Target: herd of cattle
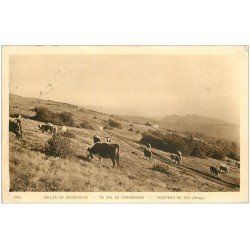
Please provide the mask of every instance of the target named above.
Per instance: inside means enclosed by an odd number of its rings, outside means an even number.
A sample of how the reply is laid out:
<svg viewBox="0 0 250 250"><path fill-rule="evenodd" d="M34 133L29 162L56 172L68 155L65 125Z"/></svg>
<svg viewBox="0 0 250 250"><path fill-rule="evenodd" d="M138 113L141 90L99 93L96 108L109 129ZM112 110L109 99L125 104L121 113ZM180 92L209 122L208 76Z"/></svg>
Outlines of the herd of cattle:
<svg viewBox="0 0 250 250"><path fill-rule="evenodd" d="M107 158L111 159L114 168L115 164L119 165L119 151L120 149L118 144L111 144L111 137L106 137L106 141L102 142L99 136L95 135L93 138L94 144L93 146L88 148L88 158L93 159L93 155L96 155L102 163L102 158ZM16 136L18 140L23 139L22 120L21 114L16 118L9 118L9 131L13 132ZM68 130L66 126L62 126L60 129L56 126L49 122L41 125L38 125L38 129L44 133L49 131L53 135L57 133L64 133ZM218 177L221 172L229 173L229 169L228 165L220 164L219 170L217 167L213 166L210 167L210 171L213 176ZM182 154L179 150L175 154L171 152L171 161L177 164L181 164L182 158ZM151 146L149 142L144 149L144 157L152 162L153 157L152 156ZM236 161L236 166L240 169L240 163Z"/></svg>
<svg viewBox="0 0 250 250"><path fill-rule="evenodd" d="M9 120L9 131L13 132L16 136L18 140L23 139L22 121L22 116L20 115L19 114L17 118L14 118L10 117ZM38 129L44 133L46 132L50 132L51 134L55 134L59 132L61 133L65 133L67 131L67 127L66 126L62 126L59 130L58 127L49 122L41 125L38 125Z"/></svg>

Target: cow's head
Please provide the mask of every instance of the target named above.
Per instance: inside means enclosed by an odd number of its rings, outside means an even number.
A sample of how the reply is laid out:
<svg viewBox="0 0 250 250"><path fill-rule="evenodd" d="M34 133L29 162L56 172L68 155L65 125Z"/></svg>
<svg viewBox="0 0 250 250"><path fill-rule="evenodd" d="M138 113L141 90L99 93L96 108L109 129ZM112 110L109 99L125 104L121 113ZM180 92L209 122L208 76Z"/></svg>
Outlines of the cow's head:
<svg viewBox="0 0 250 250"><path fill-rule="evenodd" d="M93 159L92 150L92 148L88 147L87 152L88 150L88 156L86 157Z"/></svg>

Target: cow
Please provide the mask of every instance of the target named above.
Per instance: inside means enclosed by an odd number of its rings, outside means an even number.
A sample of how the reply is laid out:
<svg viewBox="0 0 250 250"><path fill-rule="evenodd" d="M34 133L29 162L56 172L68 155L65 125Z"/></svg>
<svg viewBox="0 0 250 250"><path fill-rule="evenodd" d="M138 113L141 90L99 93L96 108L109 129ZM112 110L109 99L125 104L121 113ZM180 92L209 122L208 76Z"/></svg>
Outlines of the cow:
<svg viewBox="0 0 250 250"><path fill-rule="evenodd" d="M150 150L151 148L151 144L149 143L147 143L147 146Z"/></svg>
<svg viewBox="0 0 250 250"><path fill-rule="evenodd" d="M177 151L177 154L181 159L182 155L181 151Z"/></svg>
<svg viewBox="0 0 250 250"><path fill-rule="evenodd" d="M95 135L93 138L94 143L98 143L101 142L101 138L99 136Z"/></svg>
<svg viewBox="0 0 250 250"><path fill-rule="evenodd" d="M219 173L220 172L227 172L228 174L229 170L229 169L227 165L220 165Z"/></svg>
<svg viewBox="0 0 250 250"><path fill-rule="evenodd" d="M171 160L175 163L176 163L180 164L181 162L181 157L179 155L172 153L171 154Z"/></svg>
<svg viewBox="0 0 250 250"><path fill-rule="evenodd" d="M219 172L217 168L213 166L210 166L210 170L211 174L217 177L219 177Z"/></svg>
<svg viewBox="0 0 250 250"><path fill-rule="evenodd" d="M20 118L9 118L9 131L13 132L16 136L18 140L23 138L22 123Z"/></svg>
<svg viewBox="0 0 250 250"><path fill-rule="evenodd" d="M93 155L97 155L100 161L101 162L102 162L102 158L108 158L112 160L113 166L114 168L116 162L118 167L119 165L119 145L117 144L112 144L104 143L98 142L100 143L95 143L94 146L88 148L88 154L89 152L88 158L89 158L93 159Z"/></svg>
<svg viewBox="0 0 250 250"><path fill-rule="evenodd" d="M144 156L145 156L147 160L148 157L151 163L152 160L152 154L151 150L145 148L144 151Z"/></svg>
<svg viewBox="0 0 250 250"><path fill-rule="evenodd" d="M53 130L54 126L50 123L45 123L47 124L38 125L40 131L41 130L44 134L44 132L49 131L50 131L51 134L53 134Z"/></svg>
<svg viewBox="0 0 250 250"><path fill-rule="evenodd" d="M106 141L109 143L111 143L111 138L109 136Z"/></svg>
<svg viewBox="0 0 250 250"><path fill-rule="evenodd" d="M61 133L65 133L67 131L67 127L66 126L62 126L60 131Z"/></svg>
<svg viewBox="0 0 250 250"><path fill-rule="evenodd" d="M239 168L240 168L240 162L236 161L236 162L235 166Z"/></svg>

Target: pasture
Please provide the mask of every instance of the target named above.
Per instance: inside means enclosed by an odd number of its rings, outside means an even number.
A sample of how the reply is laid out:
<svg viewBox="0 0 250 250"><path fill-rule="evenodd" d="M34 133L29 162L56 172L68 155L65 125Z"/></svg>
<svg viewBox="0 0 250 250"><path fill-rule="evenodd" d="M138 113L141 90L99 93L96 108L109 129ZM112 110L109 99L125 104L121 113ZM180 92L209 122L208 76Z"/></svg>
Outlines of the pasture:
<svg viewBox="0 0 250 250"><path fill-rule="evenodd" d="M10 95L10 114L17 112L16 110L12 110L13 105L18 107L18 112L25 116L22 121L23 127L23 141L18 141L13 133L10 133L9 140L10 140L9 151L10 191L18 191L23 192L27 191L38 192L54 191L89 192L105 191L108 192L204 192L239 191L240 181L240 169L236 167L233 161L229 162L230 169L229 173L221 173L219 179L211 175L210 170L211 165L219 165L222 161L210 158L203 159L194 157L188 157L184 156L181 165L171 163L170 158L170 153L161 151L152 147L153 159L152 163L144 157L143 150L144 146L139 143L141 137L141 133L148 130L148 126L136 124L122 120L119 121L123 128L100 129L103 125L103 120L110 119L109 115L81 108L71 105L49 101L26 98ZM74 154L69 157L64 158L45 155L45 148L49 139L51 138L51 134L42 132L38 130L38 125L42 123L28 118L34 115L33 109L38 105L43 106L55 112L67 111L72 113L76 124L86 121L94 128L88 129L76 127L68 127L68 130L76 136L70 139ZM93 135L99 135L103 141L108 137L111 137L112 143L117 143L120 147L120 166L112 168L112 163L110 159L104 159L102 165L97 157L91 160L87 158L87 148L93 145ZM129 131L131 125L134 131Z"/></svg>

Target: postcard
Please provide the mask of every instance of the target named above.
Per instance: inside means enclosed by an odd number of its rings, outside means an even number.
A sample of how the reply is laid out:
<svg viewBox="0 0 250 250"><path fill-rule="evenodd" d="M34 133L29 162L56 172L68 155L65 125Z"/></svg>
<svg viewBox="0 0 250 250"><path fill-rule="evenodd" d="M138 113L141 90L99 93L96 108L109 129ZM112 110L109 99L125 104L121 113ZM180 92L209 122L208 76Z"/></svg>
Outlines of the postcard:
<svg viewBox="0 0 250 250"><path fill-rule="evenodd" d="M248 203L248 46L240 46L2 46L2 202L7 203Z"/></svg>

